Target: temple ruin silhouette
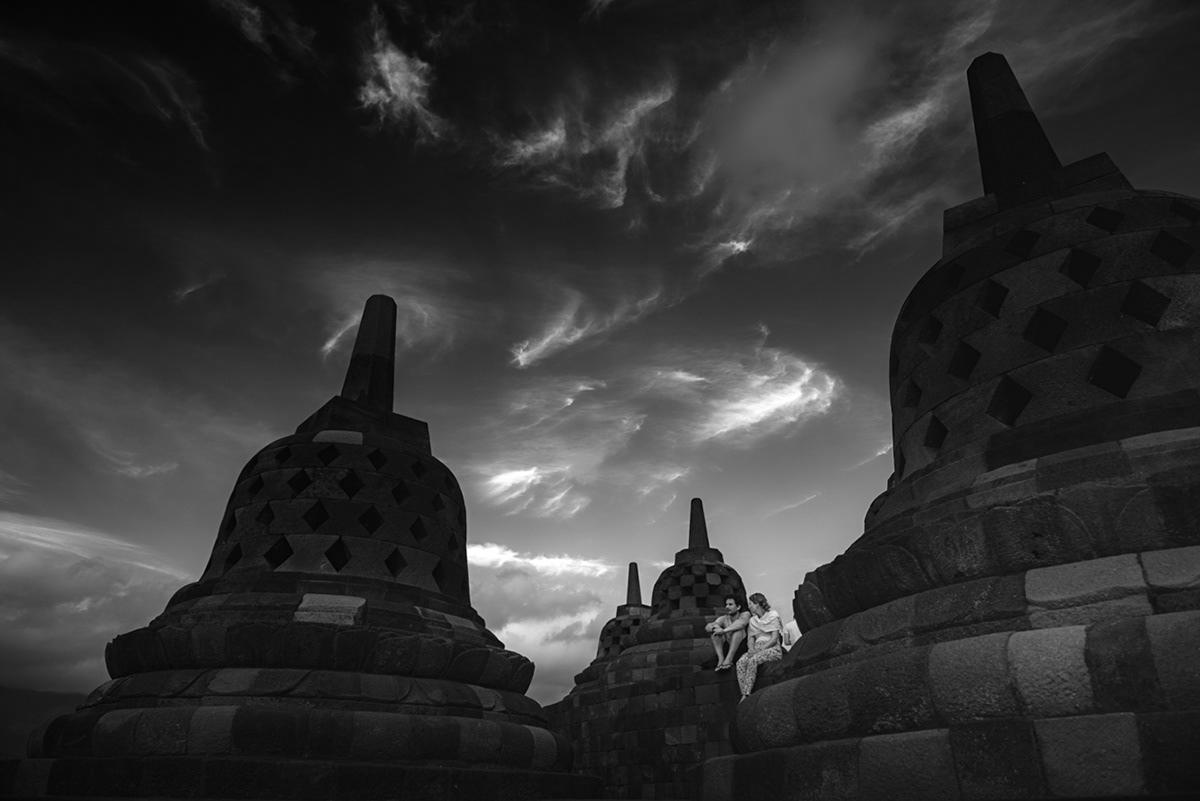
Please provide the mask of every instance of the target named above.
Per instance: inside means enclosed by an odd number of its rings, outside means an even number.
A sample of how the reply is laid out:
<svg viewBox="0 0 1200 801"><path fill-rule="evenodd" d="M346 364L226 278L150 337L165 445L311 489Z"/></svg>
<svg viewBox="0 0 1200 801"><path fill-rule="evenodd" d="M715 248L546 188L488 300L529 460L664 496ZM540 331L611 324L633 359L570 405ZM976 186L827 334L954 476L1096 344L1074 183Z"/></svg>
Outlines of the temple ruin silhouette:
<svg viewBox="0 0 1200 801"><path fill-rule="evenodd" d="M862 537L798 584L792 611L805 635L781 662L761 667L755 692L741 705L732 671L720 673L704 626L743 582L710 542L700 500L692 503L688 545L659 577L645 606L633 564L628 593L568 696L544 710L525 695L534 666L499 643L469 603L464 498L451 472L431 455L426 424L392 413L395 306L381 295L369 300L343 391L288 436L260 450L238 477L207 568L146 627L117 638L105 653L112 680L32 740L30 759L0 763L0 793L13 796L272 798L543 798L856 799L1148 798L1192 795L1200 785L1200 315L1200 199L1135 189L1105 153L1062 165L1003 55L988 52L967 70L984 196L944 211L942 256L917 283L898 314L889 366L895 469L886 489L866 510Z"/></svg>

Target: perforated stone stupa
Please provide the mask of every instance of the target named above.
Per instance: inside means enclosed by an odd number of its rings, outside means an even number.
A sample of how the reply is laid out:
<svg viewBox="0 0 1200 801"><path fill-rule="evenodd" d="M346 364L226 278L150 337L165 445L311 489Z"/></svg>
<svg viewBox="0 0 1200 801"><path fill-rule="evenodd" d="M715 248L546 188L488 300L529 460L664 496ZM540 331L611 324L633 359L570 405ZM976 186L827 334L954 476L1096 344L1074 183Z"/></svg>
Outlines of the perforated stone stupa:
<svg viewBox="0 0 1200 801"><path fill-rule="evenodd" d="M738 712L733 741L740 755L705 764L704 797L716 799L836 798L859 799L1135 797L1191 794L1200 783L1200 469L1200 200L1164 192L1135 190L1105 153L1062 167L1004 57L990 53L977 58L967 72L985 196L945 211L943 256L920 280L899 312L890 362L895 470L887 490L866 513L865 532L843 555L806 576L793 607L805 635Z"/></svg>
<svg viewBox="0 0 1200 801"><path fill-rule="evenodd" d="M745 590L739 574L724 562L720 551L710 546L702 502L693 498L691 505L688 547L676 553L674 564L663 571L654 585L648 617L640 611L640 592L634 595L636 573L632 573L627 604L618 608L618 616L605 627L597 659L576 677L576 686L563 700L547 708L553 726L573 743L578 769L603 777L607 798L691 798L695 789L693 771L706 759L730 753L729 722L740 694L733 671L715 672L716 657L705 625L723 613L725 597L737 597L745 606ZM629 621L629 630L614 644L611 637Z"/></svg>
<svg viewBox="0 0 1200 801"><path fill-rule="evenodd" d="M534 673L529 660L504 648L470 604L466 556L466 513L463 495L451 471L431 454L427 424L392 412L396 305L379 294L367 302L342 392L300 425L294 435L272 442L252 457L237 479L208 564L199 580L180 589L150 625L118 637L105 650L111 681L96 689L76 713L57 719L31 745L31 758L0 770L0 791L15 795L327 799L420 798L424 799L585 798L600 792L597 780L569 773L573 756L568 741L548 731L542 707L524 695Z"/></svg>

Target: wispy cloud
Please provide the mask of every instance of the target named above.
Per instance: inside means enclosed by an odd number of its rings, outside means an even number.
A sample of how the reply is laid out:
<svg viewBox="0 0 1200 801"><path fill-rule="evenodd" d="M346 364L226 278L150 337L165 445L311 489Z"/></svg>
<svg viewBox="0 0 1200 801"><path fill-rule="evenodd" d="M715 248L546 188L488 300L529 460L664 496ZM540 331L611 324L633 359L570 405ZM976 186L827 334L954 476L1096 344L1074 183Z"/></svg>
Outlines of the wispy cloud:
<svg viewBox="0 0 1200 801"><path fill-rule="evenodd" d="M513 364L521 368L529 367L537 362L584 340L595 337L638 320L662 305L665 297L660 289L640 297L622 299L607 313L598 312L587 303L582 292L569 288L562 291L566 298L538 334L512 346Z"/></svg>
<svg viewBox="0 0 1200 801"><path fill-rule="evenodd" d="M491 568L515 567L526 568L547 576L576 575L594 577L607 575L616 570L617 566L601 560L583 558L565 555L521 554L506 546L490 543L468 544L468 561L470 565Z"/></svg>
<svg viewBox="0 0 1200 801"><path fill-rule="evenodd" d="M764 520L769 519L783 513L797 508L821 496L821 492L813 492L798 500L774 509L761 517Z"/></svg>
<svg viewBox="0 0 1200 801"><path fill-rule="evenodd" d="M209 0L210 5L226 15L237 27L245 39L267 55L275 55L276 47L281 47L290 58L311 61L315 59L313 47L314 31L299 24L290 14L290 9L285 5L278 4L260 5L249 0Z"/></svg>
<svg viewBox="0 0 1200 801"><path fill-rule="evenodd" d="M497 164L502 167L523 169L543 183L565 188L604 207L617 209L625 203L631 166L644 167L649 145L663 139L671 125L671 102L676 94L675 79L669 76L614 100L592 92L582 77L576 80L569 91L562 94L544 120L516 138L506 139L496 134L492 135L498 146Z"/></svg>
<svg viewBox="0 0 1200 801"><path fill-rule="evenodd" d="M358 99L363 108L374 113L379 122L415 130L418 141L431 141L439 139L450 131L449 123L431 110L429 96L433 81L433 67L416 56L407 54L392 41L385 21L377 6L373 6L369 19L367 35L368 43L363 53L360 69L362 84L359 90Z"/></svg>

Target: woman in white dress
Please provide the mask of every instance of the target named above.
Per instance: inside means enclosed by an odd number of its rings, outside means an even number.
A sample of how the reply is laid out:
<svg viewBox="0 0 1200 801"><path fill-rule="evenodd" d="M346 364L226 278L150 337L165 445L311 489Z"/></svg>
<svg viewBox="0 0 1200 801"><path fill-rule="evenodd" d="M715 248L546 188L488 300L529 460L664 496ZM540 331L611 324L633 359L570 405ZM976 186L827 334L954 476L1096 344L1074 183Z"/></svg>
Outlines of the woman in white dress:
<svg viewBox="0 0 1200 801"><path fill-rule="evenodd" d="M743 700L751 694L756 678L758 665L764 662L778 661L782 658L781 639L782 624L778 612L772 610L766 598L760 592L749 596L749 606L752 614L749 623L748 651L736 662L737 674Z"/></svg>

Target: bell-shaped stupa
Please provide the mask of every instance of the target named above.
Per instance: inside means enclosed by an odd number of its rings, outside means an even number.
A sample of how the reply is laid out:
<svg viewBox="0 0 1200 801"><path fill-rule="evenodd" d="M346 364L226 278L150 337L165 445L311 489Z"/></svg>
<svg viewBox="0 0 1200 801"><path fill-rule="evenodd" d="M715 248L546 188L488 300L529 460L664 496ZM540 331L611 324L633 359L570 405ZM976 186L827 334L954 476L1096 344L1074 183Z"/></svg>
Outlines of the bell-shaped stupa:
<svg viewBox="0 0 1200 801"><path fill-rule="evenodd" d="M890 371L895 471L887 490L868 510L865 533L834 561L807 574L793 607L806 634L739 710L733 739L740 755L705 764L705 797L748 799L791 797L878 799L1159 797L1195 793L1200 735L1200 213L1200 200L1164 192L1135 190L1105 153L1062 167L1004 57L990 52L974 60L967 72L985 196L945 211L943 256L916 285L900 311L892 342Z"/></svg>
<svg viewBox="0 0 1200 801"><path fill-rule="evenodd" d="M740 694L733 670L716 673L716 654L705 626L724 613L725 598L734 597L745 607L745 590L739 574L724 562L720 550L710 547L702 503L698 498L691 501L688 547L676 553L674 564L663 571L654 585L648 617L639 611L640 623L617 641L613 654L606 656L603 635L597 660L576 677L577 685L563 700L546 709L556 730L570 737L578 768L604 778L606 796L614 798L690 798L696 789L693 770L706 759L731 753L729 725ZM630 596L612 623L622 624L622 610L636 610L632 577Z"/></svg>
<svg viewBox="0 0 1200 801"><path fill-rule="evenodd" d="M10 791L26 795L327 799L392 798L469 799L595 797L596 780L571 773L571 745L547 729L543 709L524 694L533 675L533 663L502 646L470 604L466 554L466 511L462 493L451 471L431 453L427 424L392 412L396 304L380 294L366 303L342 393L302 423L294 434L271 443L254 455L238 477L207 566L198 582L183 587L147 627L116 637L105 653L112 680L94 691L77 713L55 720L31 745L31 754L10 777Z"/></svg>

